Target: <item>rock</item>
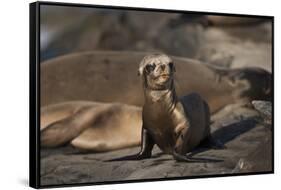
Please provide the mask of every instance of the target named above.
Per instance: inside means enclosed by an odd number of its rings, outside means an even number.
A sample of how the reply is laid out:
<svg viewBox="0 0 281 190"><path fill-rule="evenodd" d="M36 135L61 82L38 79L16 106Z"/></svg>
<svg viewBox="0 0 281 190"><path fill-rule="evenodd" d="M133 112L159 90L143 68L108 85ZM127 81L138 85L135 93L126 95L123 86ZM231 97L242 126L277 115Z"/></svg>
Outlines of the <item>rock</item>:
<svg viewBox="0 0 281 190"><path fill-rule="evenodd" d="M212 15L208 15L207 17L209 22L213 25L243 25L247 25L260 22L264 20L262 18L258 18L248 17L248 18L236 16L222 16Z"/></svg>
<svg viewBox="0 0 281 190"><path fill-rule="evenodd" d="M211 26L205 29L204 34L204 39L201 44L200 49L195 58L203 61L217 65L225 66L226 65L231 65L231 68L250 67L258 67L263 68L271 72L272 62L272 22L267 21L259 23L250 25L241 25L219 26Z"/></svg>
<svg viewBox="0 0 281 190"><path fill-rule="evenodd" d="M237 166L239 166L239 169L236 169L236 171L239 170L243 172L259 171L258 172L268 171L269 168L273 168L272 145L272 138L271 134L267 134L269 135L259 142L259 147L255 150L249 153L246 157L242 159L238 162Z"/></svg>
<svg viewBox="0 0 281 190"><path fill-rule="evenodd" d="M46 60L57 56L75 52L99 50L162 51L171 55L193 58L219 66L235 68L247 66L258 66L270 71L272 66L271 58L272 50L272 20L265 18L232 17L224 16L213 16L171 13L134 11L95 9L71 7L43 6L41 20L41 61Z"/></svg>
<svg viewBox="0 0 281 190"><path fill-rule="evenodd" d="M71 7L44 6L42 13L41 26L42 24L42 34L41 59L42 61L53 57L69 53L75 52L95 50L123 50L154 51L159 50L172 55L190 57L194 57L197 53L202 42L203 30L203 26L207 21L204 16L190 15L186 16L178 13L148 12L102 9L94 9ZM74 21L69 24L68 20Z"/></svg>
<svg viewBox="0 0 281 190"><path fill-rule="evenodd" d="M252 104L257 111L259 111L259 112L263 118L265 122L271 124L272 122L272 103L269 101L254 100L253 102L252 100Z"/></svg>
<svg viewBox="0 0 281 190"><path fill-rule="evenodd" d="M272 116L272 103L268 101L263 101L256 100L252 101L252 103L255 108L256 109L262 114L266 117L271 118Z"/></svg>
<svg viewBox="0 0 281 190"><path fill-rule="evenodd" d="M208 48L202 48L200 53L200 57L197 58L205 62L207 62L213 65L220 67L230 68L232 65L233 59L234 61L234 57L230 52L224 51L217 51L216 49Z"/></svg>
<svg viewBox="0 0 281 190"><path fill-rule="evenodd" d="M108 162L107 160L135 153L139 151L139 147L137 147L103 153L80 153L73 148L68 146L56 149L41 149L41 185L52 185L82 183L128 180L166 178L175 177L190 177L208 175L248 173L255 172L268 172L272 171L272 132L259 121L259 113L253 109L244 107L235 107L234 112L223 114L216 118L211 126L213 137L223 143L228 148L222 149L211 149L204 147L199 147L189 154L194 158L208 159L208 161L203 163L180 163L175 161L171 155L163 154L156 146L153 150L153 155L151 159L136 161L122 161Z"/></svg>

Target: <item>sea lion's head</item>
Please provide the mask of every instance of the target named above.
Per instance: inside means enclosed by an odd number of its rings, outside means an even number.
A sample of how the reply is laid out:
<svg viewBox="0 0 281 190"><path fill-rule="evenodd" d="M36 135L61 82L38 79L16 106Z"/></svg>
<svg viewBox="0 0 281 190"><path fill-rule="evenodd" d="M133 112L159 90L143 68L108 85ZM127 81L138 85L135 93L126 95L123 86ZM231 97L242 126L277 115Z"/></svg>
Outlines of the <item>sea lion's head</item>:
<svg viewBox="0 0 281 190"><path fill-rule="evenodd" d="M173 77L175 70L175 66L171 58L164 54L150 54L152 55L145 56L141 62L139 66L138 73L142 77L143 81L144 84L147 89L156 90L161 90L170 89L173 83Z"/></svg>
<svg viewBox="0 0 281 190"><path fill-rule="evenodd" d="M228 78L231 85L236 87L240 86L242 88L237 88L239 93L237 94L241 97L247 97L252 100L264 100L271 101L272 99L272 74L264 69L253 67L250 68L236 69L235 69L231 71L227 77Z"/></svg>

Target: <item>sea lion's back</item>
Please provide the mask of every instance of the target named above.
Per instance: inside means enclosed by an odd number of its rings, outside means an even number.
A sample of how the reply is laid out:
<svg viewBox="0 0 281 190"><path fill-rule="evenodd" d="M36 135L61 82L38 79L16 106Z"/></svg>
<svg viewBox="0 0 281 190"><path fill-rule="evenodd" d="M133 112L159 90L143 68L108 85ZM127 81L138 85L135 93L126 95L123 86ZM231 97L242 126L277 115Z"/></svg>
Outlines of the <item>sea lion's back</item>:
<svg viewBox="0 0 281 190"><path fill-rule="evenodd" d="M192 143L196 144L200 143L200 139L204 139L206 137L208 130L209 126L210 116L208 106L207 104L201 97L198 93L192 93L187 95L180 98L180 102L183 104L184 110L188 119L190 123L190 129L192 134L191 137L195 141ZM192 139L191 142L193 141Z"/></svg>

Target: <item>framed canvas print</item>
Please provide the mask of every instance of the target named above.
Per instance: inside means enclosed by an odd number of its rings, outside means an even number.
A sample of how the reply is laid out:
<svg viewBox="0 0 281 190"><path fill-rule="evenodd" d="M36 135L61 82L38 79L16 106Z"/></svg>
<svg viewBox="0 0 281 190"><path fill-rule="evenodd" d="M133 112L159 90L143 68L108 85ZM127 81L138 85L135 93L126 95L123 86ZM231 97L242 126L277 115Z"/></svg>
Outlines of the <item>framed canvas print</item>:
<svg viewBox="0 0 281 190"><path fill-rule="evenodd" d="M273 39L274 17L268 16L170 10L45 2L30 3L30 186L35 188L120 183L212 177L274 173L273 151L273 90Z"/></svg>

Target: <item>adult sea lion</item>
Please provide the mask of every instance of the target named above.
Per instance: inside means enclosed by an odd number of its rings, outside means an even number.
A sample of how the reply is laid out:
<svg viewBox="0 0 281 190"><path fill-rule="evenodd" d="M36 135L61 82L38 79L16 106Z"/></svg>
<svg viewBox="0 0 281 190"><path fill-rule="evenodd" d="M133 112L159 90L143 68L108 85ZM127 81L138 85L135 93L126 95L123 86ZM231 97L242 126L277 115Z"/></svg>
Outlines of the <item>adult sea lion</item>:
<svg viewBox="0 0 281 190"><path fill-rule="evenodd" d="M70 102L66 102L45 107L41 109L41 147L51 148L63 145L69 143L76 148L80 150L100 152L118 149L125 147L135 146L140 143L141 135L141 108L134 106L117 103L102 103L83 101L74 101Z"/></svg>
<svg viewBox="0 0 281 190"><path fill-rule="evenodd" d="M206 138L210 137L210 114L208 105L196 92L179 98L177 97L174 85L174 79L175 66L171 59L166 54L153 54L145 57L140 64L139 68L139 72L142 77L145 101L142 112L142 132L141 149L138 154L122 158L120 159L141 159L150 158L153 147L156 144L163 152L172 154L175 159L179 161L191 161L185 155L197 146Z"/></svg>
<svg viewBox="0 0 281 190"><path fill-rule="evenodd" d="M95 51L93 52L87 52L72 54L60 57L41 63L41 105L46 106L67 101L82 100L102 102L118 102L138 106L142 106L144 102L141 89L139 85L139 79L135 71L142 58L148 53L142 52ZM246 99L250 101L257 99L262 100L271 100L271 74L263 69L255 68L227 69L216 68L210 65L191 59L176 57L171 57L177 64L177 75L175 79L175 86L179 96L183 96L192 92L197 92L208 102L211 112L215 112L228 104L236 103Z"/></svg>

